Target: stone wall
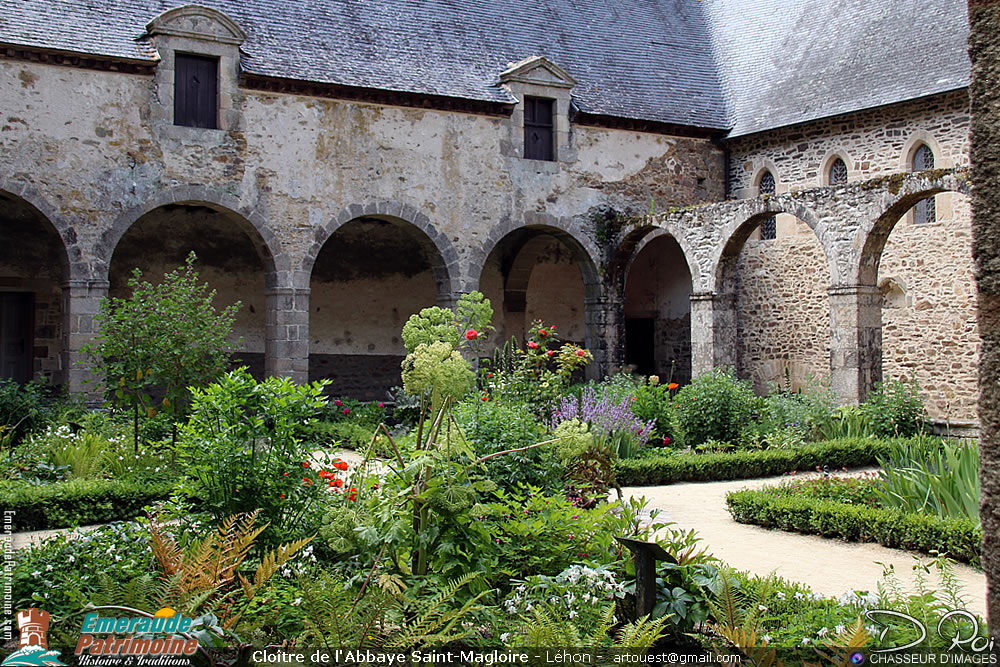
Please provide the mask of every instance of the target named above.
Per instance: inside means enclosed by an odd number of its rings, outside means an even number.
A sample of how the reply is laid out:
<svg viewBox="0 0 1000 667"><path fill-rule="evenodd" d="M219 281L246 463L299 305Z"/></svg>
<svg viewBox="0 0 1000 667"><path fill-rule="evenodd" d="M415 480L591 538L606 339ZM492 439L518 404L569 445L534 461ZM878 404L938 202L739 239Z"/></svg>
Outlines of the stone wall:
<svg viewBox="0 0 1000 667"><path fill-rule="evenodd" d="M538 266L528 286L527 315L559 322L565 336L578 341L592 340L604 316L587 316L585 304L581 262L594 277L599 254L588 230L590 211L601 205L634 212L713 201L723 198L724 152L709 140L570 125L557 163L518 158L516 117L389 106L233 88L222 131L169 126L153 76L0 59L0 92L6 112L0 136L0 191L37 193L70 251L72 264L58 278L80 280L82 317L64 307L57 316L72 323L69 348L47 350L45 359L58 359L61 351L70 354L91 335L90 312L110 278L117 294L125 274L140 254L149 268L176 265L174 254L196 245L201 229L190 223L174 229L161 214L165 205L211 209L236 226L241 256L257 263L252 272L240 270L220 291L249 305L237 321L245 355L265 354L267 370L306 379L310 355L344 356L345 367L358 367L357 357L399 355L398 330L409 314L424 306L450 302L456 293L478 287L486 258L498 237L524 226L567 234L576 244L572 254ZM411 247L432 266L417 276L393 271L397 262L386 262L386 272L343 279L322 273L339 240L338 229L378 209L422 239ZM158 216L162 239L147 239L139 232Z"/></svg>
<svg viewBox="0 0 1000 667"><path fill-rule="evenodd" d="M929 412L933 418L966 421L977 419L974 411L978 348L973 291L968 202L962 195L946 193L935 196L938 221L924 229L914 225L912 213L905 214L889 237L879 268L879 284L905 285L905 299L896 298L883 309L883 375L888 379L912 375L921 383ZM827 171L834 158L844 159L852 182L908 170L915 147L924 142L934 150L936 169L968 166L969 103L964 90L921 100L734 139L731 143L730 189L738 197L756 196L755 181L764 167L775 173L778 193L827 184ZM789 343L799 339L789 321L773 320L767 341L745 339L741 368L757 382L777 371L775 359L797 359L803 369L820 369L829 365L826 346ZM741 288L741 318L746 321L770 309L763 290ZM810 313L811 331L829 331L828 314L824 316L816 302L802 310ZM788 254L782 261L786 271L796 274L808 265L805 257ZM760 282L752 273L760 269L741 256L740 283ZM781 245L787 234L779 223L778 241L760 242Z"/></svg>
<svg viewBox="0 0 1000 667"><path fill-rule="evenodd" d="M790 231L773 240L749 239L740 255L738 264L739 286L737 297L738 374L751 380L757 392L765 393L771 384L786 385L789 381L793 390L805 387L813 380L829 382L830 328L828 295L829 273L823 249L814 233L802 222L792 222Z"/></svg>

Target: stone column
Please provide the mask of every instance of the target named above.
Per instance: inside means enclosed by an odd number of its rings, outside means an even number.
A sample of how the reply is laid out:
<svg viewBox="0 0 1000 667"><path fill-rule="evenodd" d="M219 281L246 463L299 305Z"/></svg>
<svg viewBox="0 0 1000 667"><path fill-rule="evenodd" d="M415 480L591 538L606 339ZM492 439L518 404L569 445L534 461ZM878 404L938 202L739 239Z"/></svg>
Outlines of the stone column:
<svg viewBox="0 0 1000 667"><path fill-rule="evenodd" d="M621 345L616 324L614 300L604 295L586 296L584 301L585 337L585 346L593 354L594 360L586 369L586 379L599 379L620 370L616 364L617 350Z"/></svg>
<svg viewBox="0 0 1000 667"><path fill-rule="evenodd" d="M70 280L63 284L63 312L64 324L63 329L62 360L67 387L71 393L85 397L88 403L100 403L103 388L92 372L92 364L89 356L81 352L81 348L92 341L97 331L97 326L94 316L98 313L102 300L108 296L109 282L105 280Z"/></svg>
<svg viewBox="0 0 1000 667"><path fill-rule="evenodd" d="M831 316L831 388L838 403L842 405L856 404L864 400L877 381L881 380L882 341L881 336L881 293L877 287L868 285L839 285L829 288L829 300Z"/></svg>
<svg viewBox="0 0 1000 667"><path fill-rule="evenodd" d="M309 288L278 287L268 289L266 293L265 364L265 371L268 376L287 377L298 383L309 382Z"/></svg>
<svg viewBox="0 0 1000 667"><path fill-rule="evenodd" d="M692 377L696 377L716 367L735 366L737 361L737 336L736 295L704 292L690 294Z"/></svg>

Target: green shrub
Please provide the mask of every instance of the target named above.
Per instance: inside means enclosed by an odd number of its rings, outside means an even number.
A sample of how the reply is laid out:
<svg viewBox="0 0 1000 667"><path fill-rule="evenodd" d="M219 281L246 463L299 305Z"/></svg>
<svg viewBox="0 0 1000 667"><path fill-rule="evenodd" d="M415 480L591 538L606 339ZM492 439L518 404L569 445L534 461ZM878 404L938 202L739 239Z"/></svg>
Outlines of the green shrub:
<svg viewBox="0 0 1000 667"><path fill-rule="evenodd" d="M854 467L874 464L877 456L885 454L888 450L888 442L870 439L843 439L804 445L793 449L776 449L708 454L674 454L619 461L616 465L618 483L624 486L658 485L684 481L706 481L753 478L778 475L794 471L812 470L824 466L831 468Z"/></svg>
<svg viewBox="0 0 1000 667"><path fill-rule="evenodd" d="M534 418L530 408L523 404L473 399L457 406L453 414L464 433L466 439L478 458L499 452L528 446L546 439L543 428ZM560 477L562 470L552 445L543 446L532 449L496 456L484 462L488 477L502 489L513 490L520 484L535 486L547 493L553 493L561 488Z"/></svg>
<svg viewBox="0 0 1000 667"><path fill-rule="evenodd" d="M21 384L11 379L2 378L0 382L0 448L13 447L20 443L26 435L41 428L49 419L50 412L44 388L36 383Z"/></svg>
<svg viewBox="0 0 1000 667"><path fill-rule="evenodd" d="M895 380L887 383L883 382L877 384L874 390L859 408L865 421L876 437L910 437L922 432L926 426L924 406L918 383L911 379L906 381Z"/></svg>
<svg viewBox="0 0 1000 667"><path fill-rule="evenodd" d="M968 519L942 519L929 515L906 512L897 509L865 506L812 498L805 495L786 495L774 492L774 488L736 491L727 495L727 506L734 519L739 522L861 542L877 542L887 547L917 550L926 553L947 553L951 558L979 565L980 559L981 529Z"/></svg>
<svg viewBox="0 0 1000 667"><path fill-rule="evenodd" d="M833 399L829 388L811 382L803 391L797 392L780 391L770 393L764 400L764 408L761 422L762 432L766 434L786 430L793 430L801 434L804 440L818 440L822 428L829 422L833 407Z"/></svg>
<svg viewBox="0 0 1000 667"><path fill-rule="evenodd" d="M306 511L327 493L328 486L311 466L310 450L299 440L299 428L310 421L325 402L322 382L299 386L284 378L270 378L258 383L242 368L225 375L204 389L192 388L192 403L189 422L181 428L187 487L204 501L205 508L218 520L237 514L259 510L261 523L267 522L270 527L263 537L270 544L296 537Z"/></svg>
<svg viewBox="0 0 1000 667"><path fill-rule="evenodd" d="M761 409L761 401L746 382L739 380L731 369L714 369L694 379L692 383L681 389L674 398L674 407L679 435L685 445L693 447L709 440L737 442L741 434L757 416Z"/></svg>
<svg viewBox="0 0 1000 667"><path fill-rule="evenodd" d="M13 482L0 482L0 507L14 511L15 528L20 531L64 528L73 526L108 522L140 516L144 506L169 498L174 490L174 482L140 483L124 480L74 480L37 486Z"/></svg>

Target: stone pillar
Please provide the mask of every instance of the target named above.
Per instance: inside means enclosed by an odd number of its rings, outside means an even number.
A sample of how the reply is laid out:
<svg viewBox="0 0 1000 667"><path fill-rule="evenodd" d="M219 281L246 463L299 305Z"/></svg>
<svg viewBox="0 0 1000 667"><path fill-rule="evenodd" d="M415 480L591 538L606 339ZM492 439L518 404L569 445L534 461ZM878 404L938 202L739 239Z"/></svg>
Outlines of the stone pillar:
<svg viewBox="0 0 1000 667"><path fill-rule="evenodd" d="M108 296L109 282L105 280L70 280L63 284L63 314L64 322L63 331L62 360L67 388L71 393L82 396L90 403L100 403L103 388L92 372L91 358L80 351L83 346L92 342L97 330L97 326L94 316L98 313L102 300Z"/></svg>
<svg viewBox="0 0 1000 667"><path fill-rule="evenodd" d="M737 357L737 334L736 295L703 292L690 294L692 379L716 367L736 367Z"/></svg>
<svg viewBox="0 0 1000 667"><path fill-rule="evenodd" d="M622 344L619 338L615 315L615 301L604 295L586 296L584 301L585 337L585 346L593 354L594 360L587 368L585 374L587 379L600 379L620 370L615 361L617 355L616 351Z"/></svg>
<svg viewBox="0 0 1000 667"><path fill-rule="evenodd" d="M831 388L838 403L842 405L856 404L865 400L875 383L881 380L882 367L881 310L881 293L877 287L868 285L840 285L829 288L829 300L831 315Z"/></svg>
<svg viewBox="0 0 1000 667"><path fill-rule="evenodd" d="M266 296L265 360L265 371L268 376L287 377L298 383L309 382L309 288L278 287L267 289Z"/></svg>

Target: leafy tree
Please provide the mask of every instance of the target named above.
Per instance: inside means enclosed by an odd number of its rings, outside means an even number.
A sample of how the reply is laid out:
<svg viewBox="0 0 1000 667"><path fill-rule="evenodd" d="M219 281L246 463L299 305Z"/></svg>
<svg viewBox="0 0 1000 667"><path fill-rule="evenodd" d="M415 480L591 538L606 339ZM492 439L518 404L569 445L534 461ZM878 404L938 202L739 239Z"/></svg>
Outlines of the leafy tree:
<svg viewBox="0 0 1000 667"><path fill-rule="evenodd" d="M155 416L158 411L166 411L176 422L186 414L190 400L189 387L208 384L227 370L233 345L227 341L240 303L233 304L220 312L212 305L216 292L198 280L198 274L194 267L196 256L192 251L183 266L165 275L163 281L155 285L141 279L141 273L137 268L127 283L133 292L130 298L105 298L96 317L100 332L84 350L94 361L94 373L105 382L105 396L114 404L132 407L136 448L138 449L140 415Z"/></svg>

